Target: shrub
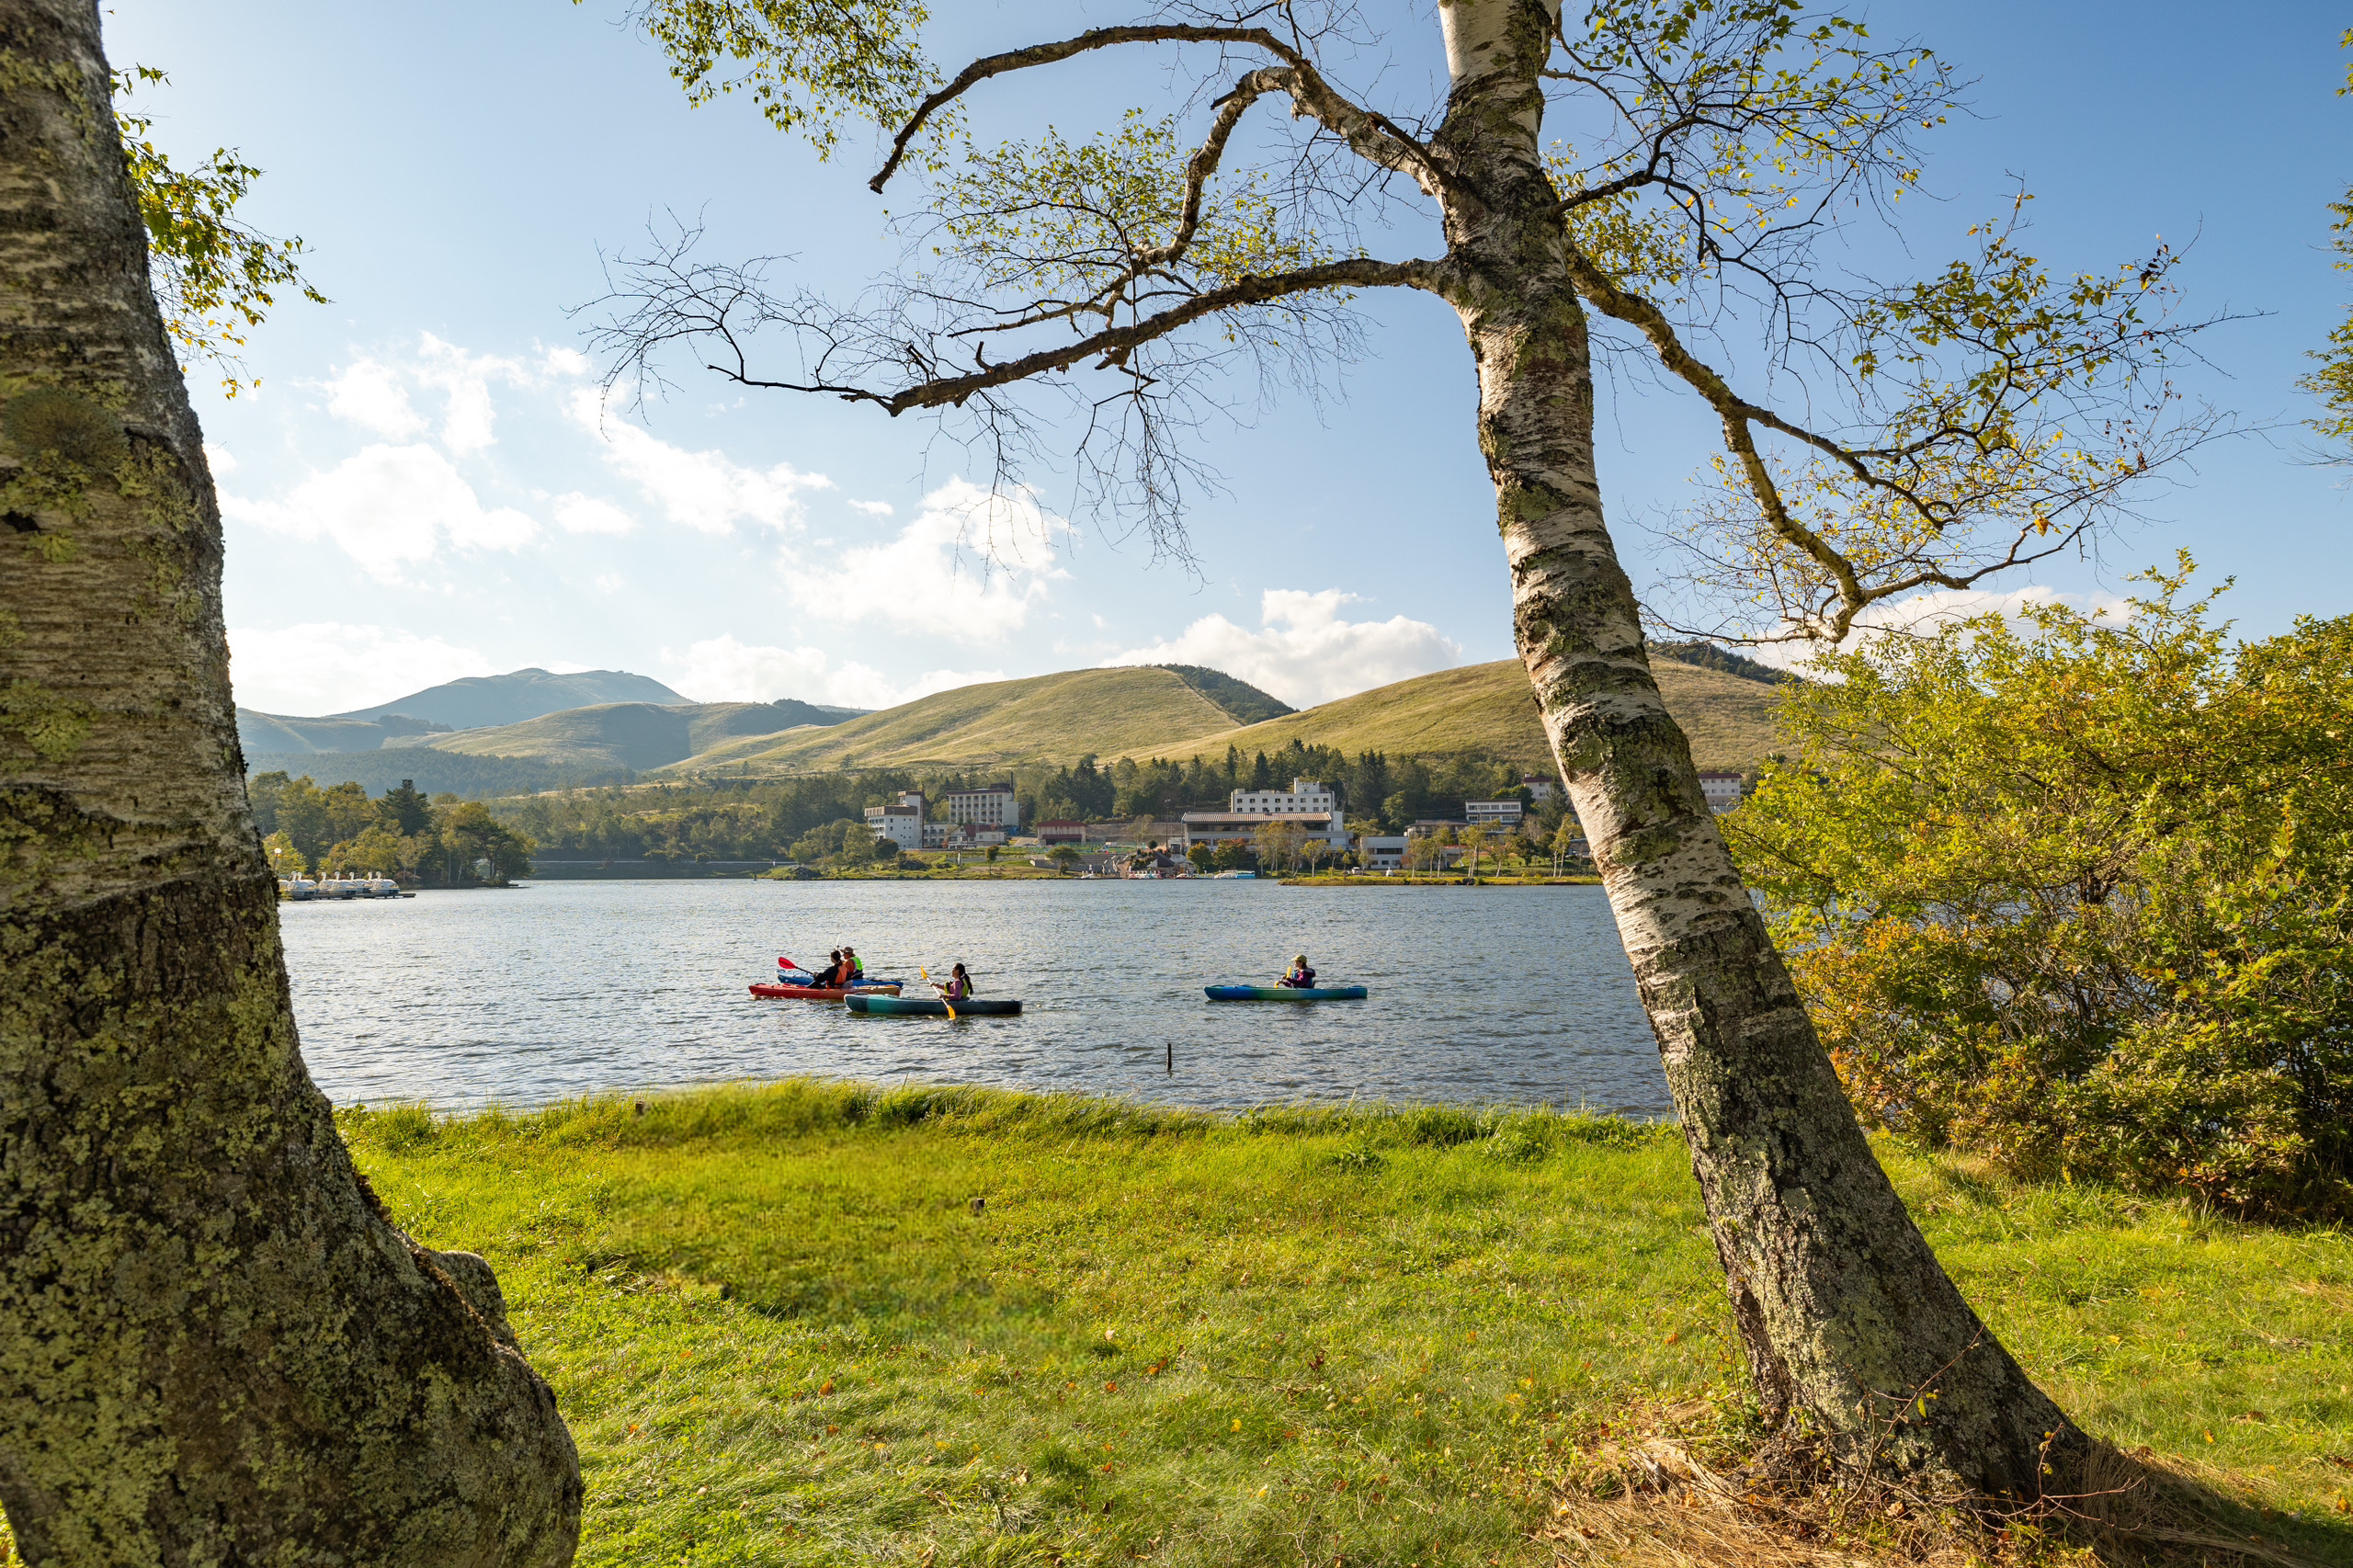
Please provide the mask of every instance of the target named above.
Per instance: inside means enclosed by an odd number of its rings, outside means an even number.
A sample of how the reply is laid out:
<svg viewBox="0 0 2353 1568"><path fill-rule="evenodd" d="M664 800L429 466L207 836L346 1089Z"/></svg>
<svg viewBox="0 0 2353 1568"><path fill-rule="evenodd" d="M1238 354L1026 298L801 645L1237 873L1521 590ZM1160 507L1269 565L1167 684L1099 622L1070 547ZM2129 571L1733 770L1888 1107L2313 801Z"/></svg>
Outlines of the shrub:
<svg viewBox="0 0 2353 1568"><path fill-rule="evenodd" d="M2238 1213L2343 1212L2353 1196L2353 620L2302 623L2290 634L2234 647L2203 599L2182 603L2188 560L2124 617L2102 620L2054 604L2028 610L2030 635L1996 617L1963 621L1927 638L1889 636L1818 664L1821 680L1790 686L1782 720L1802 755L1771 769L1725 828L1859 1112L1911 1140L1982 1153L2020 1176L2093 1176L2143 1189L2186 1188Z"/></svg>

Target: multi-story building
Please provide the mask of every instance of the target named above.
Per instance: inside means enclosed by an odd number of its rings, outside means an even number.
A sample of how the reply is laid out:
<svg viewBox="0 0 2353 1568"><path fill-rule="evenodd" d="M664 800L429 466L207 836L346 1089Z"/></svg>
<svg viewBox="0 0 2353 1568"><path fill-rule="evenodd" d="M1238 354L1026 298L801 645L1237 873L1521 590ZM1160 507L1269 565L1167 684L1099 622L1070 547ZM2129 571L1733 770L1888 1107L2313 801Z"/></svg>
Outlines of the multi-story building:
<svg viewBox="0 0 2353 1568"><path fill-rule="evenodd" d="M1035 824L1034 832L1041 846L1050 846L1060 844L1080 845L1086 841L1085 824L1077 821L1057 820L1040 822Z"/></svg>
<svg viewBox="0 0 2353 1568"><path fill-rule="evenodd" d="M1230 811L1234 813L1284 814L1301 812L1337 813L1336 792L1320 781L1294 778L1288 790L1234 790L1230 795Z"/></svg>
<svg viewBox="0 0 2353 1568"><path fill-rule="evenodd" d="M948 791L943 798L943 813L947 821L954 824L999 829L1009 834L1019 826L1019 808L1010 781L972 790Z"/></svg>
<svg viewBox="0 0 2353 1568"><path fill-rule="evenodd" d="M1524 805L1516 799L1464 801L1465 820L1475 824L1508 827L1518 825L1524 814Z"/></svg>
<svg viewBox="0 0 2353 1568"><path fill-rule="evenodd" d="M1554 796L1558 781L1550 776L1529 774L1522 777L1521 785L1531 801L1549 801Z"/></svg>
<svg viewBox="0 0 2353 1568"><path fill-rule="evenodd" d="M1324 840L1336 854L1346 846L1348 835L1337 811L1307 812L1187 812L1182 818L1183 848L1190 849L1195 845L1233 843L1251 845L1259 832L1270 824L1297 824L1305 837Z"/></svg>
<svg viewBox="0 0 2353 1568"><path fill-rule="evenodd" d="M1404 865L1408 840L1404 835L1392 835L1364 834L1357 836L1356 847L1360 865L1369 870L1389 870L1400 869Z"/></svg>
<svg viewBox="0 0 2353 1568"><path fill-rule="evenodd" d="M1744 776L1737 772L1703 770L1698 774L1703 793L1711 812L1721 814L1730 812L1739 804L1745 794Z"/></svg>
<svg viewBox="0 0 2353 1568"><path fill-rule="evenodd" d="M900 792L896 803L865 808L866 824L881 838L888 839L904 850L917 850L926 846L925 798L920 791Z"/></svg>

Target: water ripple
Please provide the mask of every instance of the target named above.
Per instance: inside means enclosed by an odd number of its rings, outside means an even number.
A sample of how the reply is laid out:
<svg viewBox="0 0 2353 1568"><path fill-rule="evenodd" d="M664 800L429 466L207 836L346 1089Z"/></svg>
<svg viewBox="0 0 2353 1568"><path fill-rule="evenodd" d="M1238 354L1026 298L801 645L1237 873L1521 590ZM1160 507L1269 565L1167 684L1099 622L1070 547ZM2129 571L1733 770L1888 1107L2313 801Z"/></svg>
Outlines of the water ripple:
<svg viewBox="0 0 2353 1568"><path fill-rule="evenodd" d="M280 918L306 1059L314 1078L335 1103L413 1099L445 1108L536 1104L585 1093L802 1074L1074 1090L1209 1108L1353 1099L1541 1103L1663 1115L1668 1098L1628 964L1598 888L1291 889L1244 882L768 882L679 881L542 883L514 891L426 892L412 901L287 905ZM1024 998L1024 1017L959 1021L853 1017L835 1005L751 999L745 984L770 978L778 953L814 961L844 939L858 945L871 972L904 976L966 960L984 994ZM1303 949L1329 983L1367 983L1370 1001L1315 1005L1208 1004L1199 987L1217 982L1270 982Z"/></svg>

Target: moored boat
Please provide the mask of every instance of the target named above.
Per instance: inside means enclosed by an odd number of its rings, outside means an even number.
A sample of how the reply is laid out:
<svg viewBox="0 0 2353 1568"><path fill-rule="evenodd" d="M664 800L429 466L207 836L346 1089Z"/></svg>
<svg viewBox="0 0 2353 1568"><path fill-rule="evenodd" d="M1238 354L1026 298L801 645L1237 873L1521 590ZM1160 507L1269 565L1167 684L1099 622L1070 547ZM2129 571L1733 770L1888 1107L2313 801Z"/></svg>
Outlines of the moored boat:
<svg viewBox="0 0 2353 1568"><path fill-rule="evenodd" d="M847 1005L851 1012L873 1015L949 1017L949 1005L937 997L905 997L860 993L847 997ZM972 997L953 1004L953 1013L956 1017L1011 1016L1021 1014L1023 1003L1017 999Z"/></svg>
<svg viewBox="0 0 2353 1568"><path fill-rule="evenodd" d="M1211 985L1204 988L1211 1001L1283 1001L1361 1000L1369 995L1368 987L1361 985L1336 987L1295 987L1244 985Z"/></svg>

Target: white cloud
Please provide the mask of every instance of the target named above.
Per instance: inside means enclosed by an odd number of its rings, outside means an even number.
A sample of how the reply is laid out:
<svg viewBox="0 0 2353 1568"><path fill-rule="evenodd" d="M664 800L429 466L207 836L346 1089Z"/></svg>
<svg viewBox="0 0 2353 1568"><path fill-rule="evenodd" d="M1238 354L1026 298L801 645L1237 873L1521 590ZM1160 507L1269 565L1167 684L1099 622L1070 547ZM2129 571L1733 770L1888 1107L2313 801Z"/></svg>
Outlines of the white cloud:
<svg viewBox="0 0 2353 1568"><path fill-rule="evenodd" d="M895 515L895 507L888 502L850 500L847 503L852 509L876 517L891 517Z"/></svg>
<svg viewBox="0 0 2353 1568"><path fill-rule="evenodd" d="M617 535L628 533L635 528L635 519L628 513L608 502L575 492L558 497L553 504L553 517L561 527L572 533Z"/></svg>
<svg viewBox="0 0 2353 1568"><path fill-rule="evenodd" d="M634 484L676 524L717 535L731 532L738 520L780 531L797 529L802 522L801 492L833 487L824 475L803 473L782 462L766 471L745 468L716 450L693 452L657 438L642 428L620 418L607 419L602 398L594 387L575 389L567 404L573 419L601 441L605 461L616 472Z"/></svg>
<svg viewBox="0 0 2353 1568"><path fill-rule="evenodd" d="M401 581L404 566L432 559L444 540L461 550L517 550L538 534L533 519L508 507L484 508L468 483L440 452L423 445L397 446L370 445L325 473L313 473L279 502L256 502L223 494L221 506L226 517L300 539L330 538L378 581Z"/></svg>
<svg viewBox="0 0 2353 1568"><path fill-rule="evenodd" d="M234 457L227 449L207 442L202 445L208 467L215 478L235 472L238 465Z"/></svg>
<svg viewBox="0 0 2353 1568"><path fill-rule="evenodd" d="M329 392L328 410L333 415L394 440L408 439L426 430L426 421L411 406L408 392L397 370L372 358L361 358L343 369L325 384Z"/></svg>
<svg viewBox="0 0 2353 1568"><path fill-rule="evenodd" d="M1044 512L1028 496L995 495L959 478L925 497L921 513L891 540L834 551L822 562L797 562L786 581L787 593L805 610L840 621L876 620L898 629L972 642L995 642L1024 627L1033 605L1049 595L1051 582L1069 575L1054 564L1056 540L1069 531L1067 523Z"/></svg>
<svg viewBox="0 0 2353 1568"><path fill-rule="evenodd" d="M486 449L495 442L494 385L535 389L553 379L576 379L589 369L588 361L574 350L561 347L543 351L536 364L510 357L476 355L428 334L422 334L415 355L388 360L367 356L344 368L324 383L331 415L392 440L410 440L426 432L431 423L411 403L413 392L438 395L443 403L438 439L449 450L460 455Z"/></svg>
<svg viewBox="0 0 2353 1568"><path fill-rule="evenodd" d="M1262 630L1252 632L1216 613L1195 621L1176 638L1118 654L1106 665L1190 664L1212 667L1250 683L1295 706L1307 707L1462 663L1462 649L1430 624L1398 616L1384 621L1347 621L1339 617L1342 607L1360 600L1346 592L1268 589L1261 596Z"/></svg>
<svg viewBox="0 0 2353 1568"><path fill-rule="evenodd" d="M873 667L854 661L835 665L820 648L748 645L729 634L690 644L683 655L664 648L660 656L665 665L676 672L668 684L701 701L770 701L789 698L835 705L876 709L891 707L936 692L979 682L1007 678L1002 672L932 671L902 685Z"/></svg>
<svg viewBox="0 0 2353 1568"><path fill-rule="evenodd" d="M2123 597L2065 592L2044 585L2029 585L2006 591L1934 589L1893 601L1882 601L1859 613L1848 648L1874 634L1893 632L1928 636L1953 621L1996 614L2010 621L2021 634L2031 634L2034 630L2025 612L2038 606L2063 605L2116 625L2131 619L2131 604ZM1734 652L1777 668L1802 669L1819 650L1819 645L1805 640L1745 646L1728 644Z"/></svg>
<svg viewBox="0 0 2353 1568"><path fill-rule="evenodd" d="M441 440L453 452L463 453L488 448L494 440L494 408L490 391L491 381L527 385L535 378L521 362L509 358L474 355L426 334L422 336L420 361L412 372L421 381L443 392L446 402Z"/></svg>
<svg viewBox="0 0 2353 1568"><path fill-rule="evenodd" d="M492 663L480 653L433 638L375 625L321 621L276 630L230 629L233 687L238 704L267 712L314 715L360 709L456 678L495 673Z"/></svg>
<svg viewBox="0 0 2353 1568"><path fill-rule="evenodd" d="M594 585L602 592L608 594L616 593L625 585L625 580L620 574L602 574L594 579Z"/></svg>

